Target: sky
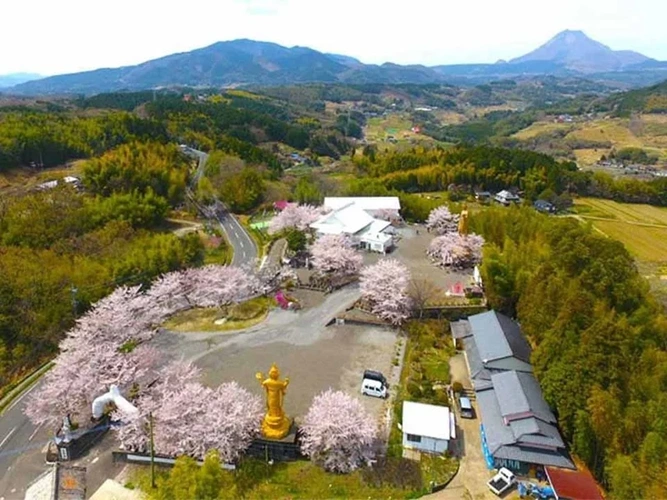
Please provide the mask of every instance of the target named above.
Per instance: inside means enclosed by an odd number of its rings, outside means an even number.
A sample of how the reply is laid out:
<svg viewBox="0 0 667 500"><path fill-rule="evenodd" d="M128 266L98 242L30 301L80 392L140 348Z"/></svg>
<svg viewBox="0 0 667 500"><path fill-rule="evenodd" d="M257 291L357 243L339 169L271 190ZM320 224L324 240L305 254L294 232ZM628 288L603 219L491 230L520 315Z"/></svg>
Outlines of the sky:
<svg viewBox="0 0 667 500"><path fill-rule="evenodd" d="M0 34L0 74L31 72L48 75L135 64L173 53L192 50L220 41L242 38L273 42L288 46L307 46L317 50L353 56L366 63L426 64L492 63L500 59L511 59L534 49L563 29L578 29L614 49L635 50L657 59L667 60L667 37L664 30L667 8L666 0L521 0L190 0L177 2L173 0L3 0L0 14L4 21Z"/></svg>

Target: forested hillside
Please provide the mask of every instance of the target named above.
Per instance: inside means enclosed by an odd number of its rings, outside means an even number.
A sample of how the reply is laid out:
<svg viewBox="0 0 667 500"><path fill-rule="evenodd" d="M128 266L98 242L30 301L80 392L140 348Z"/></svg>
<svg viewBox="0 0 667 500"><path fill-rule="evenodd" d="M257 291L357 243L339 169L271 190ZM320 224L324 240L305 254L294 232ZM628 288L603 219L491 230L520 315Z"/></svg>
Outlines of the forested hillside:
<svg viewBox="0 0 667 500"><path fill-rule="evenodd" d="M534 347L532 361L546 399L557 411L559 424L573 450L619 499L665 498L667 494L664 472L667 465L667 348L667 319L662 308L649 293L645 280L639 275L632 259L621 243L597 234L572 219L548 218L528 209L492 209L477 214L473 221L474 229L485 237L489 244L485 249L482 269L488 298L493 307L517 318Z"/></svg>
<svg viewBox="0 0 667 500"><path fill-rule="evenodd" d="M667 206L667 178L660 178L649 182L631 179L614 179L607 174L580 171L573 162L560 162L549 156L529 151L485 146L461 146L445 149L440 148L430 149L415 148L400 152L377 153L373 146L366 147L361 155L355 156L354 162L359 174L368 178L368 182L392 190L409 193L448 190L451 186L454 196L465 196L472 193L473 189L498 191L509 188L520 189L528 200L537 200L546 191L560 194L593 196L635 203L645 203Z"/></svg>

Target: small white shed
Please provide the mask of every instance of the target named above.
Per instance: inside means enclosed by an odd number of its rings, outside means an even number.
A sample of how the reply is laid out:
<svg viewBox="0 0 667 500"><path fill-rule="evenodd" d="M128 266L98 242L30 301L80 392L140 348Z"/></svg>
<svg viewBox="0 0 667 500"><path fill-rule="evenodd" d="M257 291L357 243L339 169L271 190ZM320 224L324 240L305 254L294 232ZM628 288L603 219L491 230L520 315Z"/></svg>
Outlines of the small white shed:
<svg viewBox="0 0 667 500"><path fill-rule="evenodd" d="M403 406L403 417L402 428L404 448L416 449L420 451L439 454L447 451L450 438L454 440L456 436L454 415L447 407L404 401Z"/></svg>

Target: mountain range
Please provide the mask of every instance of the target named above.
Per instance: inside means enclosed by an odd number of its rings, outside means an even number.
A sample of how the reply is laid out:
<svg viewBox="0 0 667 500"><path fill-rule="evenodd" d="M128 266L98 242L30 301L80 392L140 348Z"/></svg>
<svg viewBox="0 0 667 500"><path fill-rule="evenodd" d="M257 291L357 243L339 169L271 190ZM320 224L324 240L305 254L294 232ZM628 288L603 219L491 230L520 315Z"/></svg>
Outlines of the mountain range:
<svg viewBox="0 0 667 500"><path fill-rule="evenodd" d="M35 80L43 78L40 74L26 73L11 73L13 74L0 75L0 89L14 86L28 81Z"/></svg>
<svg viewBox="0 0 667 500"><path fill-rule="evenodd" d="M621 86L645 85L667 79L667 62L660 62L633 51L616 51L590 38L580 31L567 31L560 33L539 48L521 57L492 64L465 64L428 67L423 65L365 64L350 56L323 53L306 47L297 46L289 48L273 43L243 39L218 43L188 52L170 55L136 65L55 76L21 83L11 88L10 92L20 94L51 94L78 93L89 94L112 91L175 87L275 86L311 82L338 83L419 83L439 83L476 84L504 78L527 77L541 75L570 76L584 76L590 79L617 83Z"/></svg>

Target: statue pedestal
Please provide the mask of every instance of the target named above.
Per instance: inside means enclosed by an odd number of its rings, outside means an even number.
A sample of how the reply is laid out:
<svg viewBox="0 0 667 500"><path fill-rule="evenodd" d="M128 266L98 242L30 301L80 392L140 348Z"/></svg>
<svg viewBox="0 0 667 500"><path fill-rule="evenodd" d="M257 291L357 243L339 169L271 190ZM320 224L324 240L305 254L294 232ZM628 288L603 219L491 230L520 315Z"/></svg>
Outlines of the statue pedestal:
<svg viewBox="0 0 667 500"><path fill-rule="evenodd" d="M297 428L293 423L288 428L286 435L279 439L272 439L263 436L254 440L246 453L251 456L258 459L268 461L293 461L302 458L297 437Z"/></svg>
<svg viewBox="0 0 667 500"><path fill-rule="evenodd" d="M292 421L286 416L272 417L266 414L262 422L262 436L267 439L276 440L280 440L286 437L289 433Z"/></svg>

